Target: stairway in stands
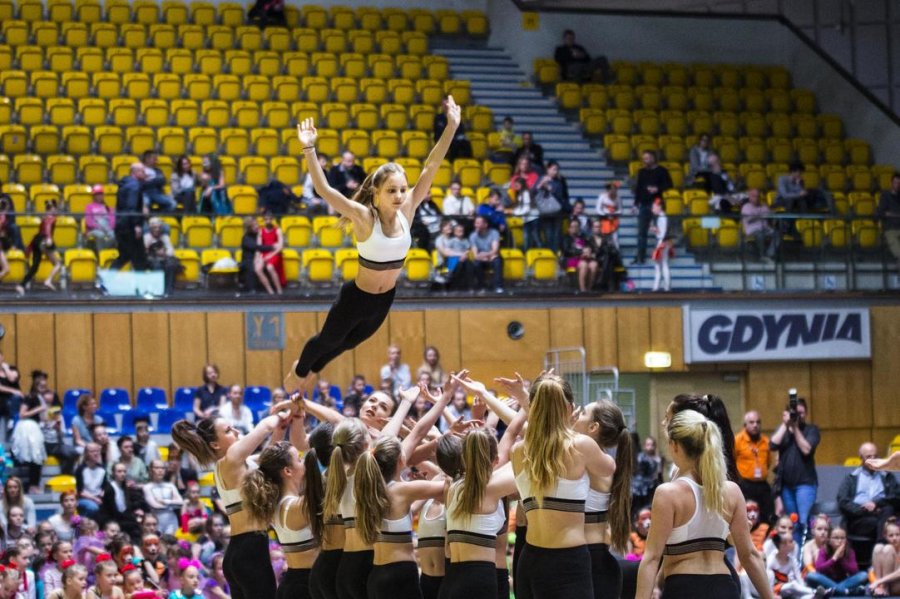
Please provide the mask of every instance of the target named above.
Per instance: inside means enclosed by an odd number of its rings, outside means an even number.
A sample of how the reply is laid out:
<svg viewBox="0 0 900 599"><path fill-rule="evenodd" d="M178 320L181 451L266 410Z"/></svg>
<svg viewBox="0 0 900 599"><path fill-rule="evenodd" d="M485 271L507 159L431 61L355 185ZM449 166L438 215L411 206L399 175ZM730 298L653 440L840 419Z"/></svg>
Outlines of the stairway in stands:
<svg viewBox="0 0 900 599"><path fill-rule="evenodd" d="M545 160L557 160L568 182L571 199L581 198L585 201L587 214L596 214L596 199L609 181L623 177L606 163L599 150L591 146L575 123L569 121L559 108L554 98L545 96L529 80L520 67L502 48L462 46L452 40L433 40L431 52L448 58L452 79L469 79L474 102L492 109L497 129L506 115L514 119L516 132L533 131L535 142L543 146ZM696 263L692 256L681 253L671 262L672 288L678 290L710 290L715 288L708 266ZM654 271L652 264L629 266L636 253L637 236L635 218L623 218L619 235L619 240L623 257L636 290L652 290ZM626 212L633 206L633 193L624 187L620 192Z"/></svg>

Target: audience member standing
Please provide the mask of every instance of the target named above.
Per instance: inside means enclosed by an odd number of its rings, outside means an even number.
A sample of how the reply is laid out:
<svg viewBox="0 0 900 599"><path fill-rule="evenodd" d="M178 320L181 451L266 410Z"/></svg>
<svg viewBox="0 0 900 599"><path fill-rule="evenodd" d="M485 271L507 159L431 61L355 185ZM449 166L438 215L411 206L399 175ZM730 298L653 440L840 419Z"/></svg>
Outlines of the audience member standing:
<svg viewBox="0 0 900 599"><path fill-rule="evenodd" d="M800 545L805 535L812 507L816 499L818 481L815 463L815 452L820 440L820 432L817 426L806 422L807 406L805 399L799 398L795 414L788 409L783 412L782 423L771 437L770 448L779 452L779 476L781 484L781 496L786 513L798 513L799 520L794 530L795 541Z"/></svg>
<svg viewBox="0 0 900 599"><path fill-rule="evenodd" d="M126 264L131 263L134 270L147 270L147 261L145 247L143 241L143 224L144 216L148 214L148 209L143 200L142 185L146 176L144 166L140 163L132 163L130 170L130 174L120 181L117 196L116 212L118 216L115 227L115 233L119 254L109 267L114 270L121 270Z"/></svg>
<svg viewBox="0 0 900 599"><path fill-rule="evenodd" d="M637 456L636 466L632 480L633 499L632 504L632 510L635 516L643 508L651 505L656 488L663 482L663 461L657 450L657 443L654 438L649 436L644 440L643 449Z"/></svg>
<svg viewBox="0 0 900 599"><path fill-rule="evenodd" d="M655 152L647 150L642 154L643 167L639 170L634 190L635 196L635 209L638 214L638 240L637 255L633 263L642 264L646 261L648 231L653 218L652 211L653 204L657 199L661 199L664 192L673 186L668 170L657 164L657 156Z"/></svg>
<svg viewBox="0 0 900 599"><path fill-rule="evenodd" d="M388 363L382 366L380 373L381 382L391 381L392 387L394 395L408 388L412 385L412 378L410 369L408 364L402 363L401 349L396 345L391 345L388 349Z"/></svg>
<svg viewBox="0 0 900 599"><path fill-rule="evenodd" d="M760 508L760 520L769 524L774 513L774 504L772 489L767 480L772 461L769 446L769 438L761 432L761 418L756 410L745 413L743 421L744 428L735 437L735 456L737 468L740 476L738 483L745 497L756 502Z"/></svg>
<svg viewBox="0 0 900 599"><path fill-rule="evenodd" d="M522 144L516 152L514 156L514 162L517 163L520 159L524 157L529 159L535 169L542 169L544 164L544 153L541 145L534 143L533 133L529 131L522 132Z"/></svg>
<svg viewBox="0 0 900 599"><path fill-rule="evenodd" d="M890 189L882 192L878 204L877 214L882 220L885 242L898 263L898 272L900 272L900 172L895 172L892 177Z"/></svg>

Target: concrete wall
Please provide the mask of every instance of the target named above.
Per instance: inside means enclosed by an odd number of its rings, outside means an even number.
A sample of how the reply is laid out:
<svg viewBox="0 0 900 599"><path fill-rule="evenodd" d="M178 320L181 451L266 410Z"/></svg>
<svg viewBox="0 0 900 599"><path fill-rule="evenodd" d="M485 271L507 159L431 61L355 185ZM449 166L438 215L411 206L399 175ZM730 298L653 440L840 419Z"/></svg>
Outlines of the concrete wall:
<svg viewBox="0 0 900 599"><path fill-rule="evenodd" d="M881 163L896 163L900 154L900 127L869 102L867 98L787 28L775 20L735 20L727 16L702 18L671 16L623 16L583 13L540 12L537 31L522 31L522 14L511 0L489 0L488 14L492 24L491 43L505 48L530 73L535 58L551 57L564 29L572 28L577 38L591 54L604 54L613 60L672 62L694 62L783 65L792 71L795 86L809 88L816 93L821 111L838 113L843 117L848 137L862 138L872 144L875 161Z"/></svg>

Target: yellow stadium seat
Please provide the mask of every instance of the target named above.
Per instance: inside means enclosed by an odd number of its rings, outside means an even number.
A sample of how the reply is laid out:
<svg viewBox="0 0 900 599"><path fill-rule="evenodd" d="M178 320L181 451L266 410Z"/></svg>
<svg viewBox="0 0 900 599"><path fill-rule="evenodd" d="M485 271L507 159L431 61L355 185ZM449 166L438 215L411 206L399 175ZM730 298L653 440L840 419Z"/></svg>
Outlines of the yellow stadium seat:
<svg viewBox="0 0 900 599"><path fill-rule="evenodd" d="M257 214L257 205L258 195L256 189L250 185L232 185L228 187L228 197L230 198L235 214Z"/></svg>
<svg viewBox="0 0 900 599"><path fill-rule="evenodd" d="M315 29L322 29L326 27L328 23L328 13L322 6L313 4L304 4L301 8L301 13L303 22L307 27Z"/></svg>
<svg viewBox="0 0 900 599"><path fill-rule="evenodd" d="M375 51L375 39L372 30L351 30L348 34L348 39L352 52L356 55L363 56L371 54ZM348 72L347 76L352 76Z"/></svg>
<svg viewBox="0 0 900 599"><path fill-rule="evenodd" d="M68 211L74 213L83 213L86 207L92 200L92 189L90 185L78 184L69 184L64 187L63 194Z"/></svg>
<svg viewBox="0 0 900 599"><path fill-rule="evenodd" d="M411 158L424 159L427 157L431 149L432 141L431 136L421 131L403 131L401 134L401 141L406 150L407 156ZM474 186L477 184L469 184L469 186Z"/></svg>
<svg viewBox="0 0 900 599"><path fill-rule="evenodd" d="M392 55L392 56L401 53L403 44L401 36L396 32L388 30L386 31L379 31L375 33L376 43L377 43L381 54Z"/></svg>
<svg viewBox="0 0 900 599"><path fill-rule="evenodd" d="M370 104L379 105L383 103L387 100L387 86L384 80L372 78L363 78L359 84L360 90L363 97L363 101Z"/></svg>
<svg viewBox="0 0 900 599"><path fill-rule="evenodd" d="M239 167L246 185L261 186L268 182L269 178L269 166L266 159L256 156L246 156L239 159Z"/></svg>
<svg viewBox="0 0 900 599"><path fill-rule="evenodd" d="M268 48L272 51L278 53L290 50L291 42L291 37L290 32L287 28L281 27L267 27L264 31L264 37Z"/></svg>
<svg viewBox="0 0 900 599"><path fill-rule="evenodd" d="M400 153L400 136L394 131L378 130L372 132L371 138L372 142L375 146L375 154L380 157L391 159L396 158Z"/></svg>
<svg viewBox="0 0 900 599"><path fill-rule="evenodd" d="M877 248L880 244L881 236L879 225L872 221L853 221L852 227L855 239L860 248L867 249Z"/></svg>
<svg viewBox="0 0 900 599"><path fill-rule="evenodd" d="M77 166L74 157L67 155L53 155L47 157L47 167L49 179L54 183L58 185L67 185L75 182L77 177Z"/></svg>
<svg viewBox="0 0 900 599"><path fill-rule="evenodd" d="M262 104L262 114L264 122L270 127L279 129L289 127L293 124L288 104L285 102L266 102Z"/></svg>
<svg viewBox="0 0 900 599"><path fill-rule="evenodd" d="M850 225L847 222L839 220L826 220L824 223L824 232L829 245L835 248L845 248L849 247L852 241L852 233Z"/></svg>
<svg viewBox="0 0 900 599"><path fill-rule="evenodd" d="M219 247L226 248L240 248L244 231L242 218L238 216L220 216L216 218L215 227Z"/></svg>
<svg viewBox="0 0 900 599"><path fill-rule="evenodd" d="M26 143L28 138L25 127L18 125L6 125L0 127L0 152L10 155L20 154L26 151Z"/></svg>
<svg viewBox="0 0 900 599"><path fill-rule="evenodd" d="M269 128L256 128L251 130L251 142L255 149L257 155L265 157L271 157L280 153L280 145L278 133L275 129Z"/></svg>
<svg viewBox="0 0 900 599"><path fill-rule="evenodd" d="M182 286L195 286L199 283L200 277L200 258L195 249L179 248L175 248L175 256L179 261L183 269L176 277L176 282Z"/></svg>
<svg viewBox="0 0 900 599"><path fill-rule="evenodd" d="M340 151L340 139L336 130L322 128L318 130L319 134L318 138L319 152L328 156L336 156ZM292 139L297 139L296 131L290 131ZM303 152L296 154L298 155Z"/></svg>
<svg viewBox="0 0 900 599"><path fill-rule="evenodd" d="M871 161L871 151L869 146L865 141L857 139L846 139L844 142L846 150L849 154L849 162L854 165L868 165Z"/></svg>
<svg viewBox="0 0 900 599"><path fill-rule="evenodd" d="M337 29L323 29L319 34L322 49L327 53L340 54L347 50L347 36L345 32Z"/></svg>
<svg viewBox="0 0 900 599"><path fill-rule="evenodd" d="M334 216L317 216L312 219L313 232L316 238L317 245L321 247L334 248L344 245L344 232L338 222L338 218Z"/></svg>
<svg viewBox="0 0 900 599"><path fill-rule="evenodd" d="M15 98L15 112L18 113L18 123L22 125L31 126L43 124L45 115L44 102L40 98L24 97Z"/></svg>
<svg viewBox="0 0 900 599"><path fill-rule="evenodd" d="M427 250L416 248L412 248L408 251L404 266L404 274L408 282L413 283L429 283L431 279L432 265L432 260L430 255Z"/></svg>
<svg viewBox="0 0 900 599"><path fill-rule="evenodd" d="M158 151L167 156L178 156L186 153L187 149L187 142L184 127L162 127L157 130L157 147Z"/></svg>
<svg viewBox="0 0 900 599"><path fill-rule="evenodd" d="M301 87L300 80L294 76L277 76L272 79L272 86L274 90L276 99L283 101L294 101L300 98Z"/></svg>
<svg viewBox="0 0 900 599"><path fill-rule="evenodd" d="M794 106L794 110L797 112L807 114L813 114L816 109L816 101L814 93L808 90L802 89L792 89L790 93Z"/></svg>
<svg viewBox="0 0 900 599"><path fill-rule="evenodd" d="M531 248L526 253L526 259L527 265L532 281L539 282L555 282L558 277L558 261L556 255L552 250L540 248Z"/></svg>
<svg viewBox="0 0 900 599"><path fill-rule="evenodd" d="M0 88L5 96L12 98L17 98L26 96L29 84L27 74L23 71L4 71L0 73Z"/></svg>
<svg viewBox="0 0 900 599"><path fill-rule="evenodd" d="M49 20L58 23L66 23L72 21L74 14L74 5L68 0L48 0L48 14Z"/></svg>
<svg viewBox="0 0 900 599"><path fill-rule="evenodd" d="M22 213L26 211L28 199L27 193L24 185L7 183L0 186L0 191L5 194L9 195L12 201L15 212Z"/></svg>
<svg viewBox="0 0 900 599"><path fill-rule="evenodd" d="M72 491L73 493L76 489L76 480L74 476L62 474L50 478L48 481L46 486L54 493L59 493Z"/></svg>
<svg viewBox="0 0 900 599"><path fill-rule="evenodd" d="M297 248L304 248L310 246L312 237L312 226L308 218L304 216L284 216L281 220L281 224L286 246Z"/></svg>
<svg viewBox="0 0 900 599"><path fill-rule="evenodd" d="M300 265L300 256L296 250L289 248L284 248L282 251L282 256L287 286L296 286L299 282L301 268Z"/></svg>
<svg viewBox="0 0 900 599"><path fill-rule="evenodd" d="M224 154L235 157L246 156L249 152L250 139L246 130L238 128L226 128L220 130L220 143L223 149Z"/></svg>
<svg viewBox="0 0 900 599"><path fill-rule="evenodd" d="M184 234L186 247L193 248L206 248L213 245L213 236L214 230L212 224L208 218L199 216L185 216L182 221L183 234Z"/></svg>
<svg viewBox="0 0 900 599"><path fill-rule="evenodd" d="M330 92L327 78L316 76L314 77L303 77L301 81L301 86L307 102L314 103L321 103L326 102L329 98Z"/></svg>
<svg viewBox="0 0 900 599"><path fill-rule="evenodd" d="M34 184L30 186L29 192L32 206L39 210L43 210L46 202L51 200L57 202L57 206L61 198L61 193L59 187L53 184Z"/></svg>
<svg viewBox="0 0 900 599"><path fill-rule="evenodd" d="M182 0L164 0L162 3L162 11L163 19L167 24L174 25L184 25L188 23L188 7Z"/></svg>
<svg viewBox="0 0 900 599"><path fill-rule="evenodd" d="M22 154L13 157L13 163L16 174L16 179L19 183L28 184L40 183L43 179L43 163L39 156L31 154Z"/></svg>
<svg viewBox="0 0 900 599"><path fill-rule="evenodd" d="M117 155L112 158L111 165L114 179L119 180L129 174L131 164L139 160L137 156L133 155ZM109 186L105 186L104 189L105 193L109 193ZM115 200L113 197L113 208L115 205Z"/></svg>
<svg viewBox="0 0 900 599"><path fill-rule="evenodd" d="M424 55L428 53L428 38L424 33L417 31L407 31L400 34L407 54Z"/></svg>
<svg viewBox="0 0 900 599"><path fill-rule="evenodd" d="M871 170L863 165L848 165L845 171L848 178L851 189L855 191L870 191L873 187L873 178L872 174L875 169ZM885 185L878 188L886 188L890 185Z"/></svg>
<svg viewBox="0 0 900 599"><path fill-rule="evenodd" d="M320 249L305 249L302 253L302 265L305 279L311 284L331 284L334 276L334 259L332 255L328 250Z"/></svg>
<svg viewBox="0 0 900 599"><path fill-rule="evenodd" d="M338 272L340 280L345 282L355 279L358 273L359 264L358 261L358 251L354 248L338 248L335 253L335 265Z"/></svg>
<svg viewBox="0 0 900 599"><path fill-rule="evenodd" d="M341 132L341 142L344 149L351 152L356 155L362 157L368 156L371 150L371 141L367 131L356 129L349 129Z"/></svg>
<svg viewBox="0 0 900 599"><path fill-rule="evenodd" d="M465 27L466 31L469 35L482 37L487 35L489 26L487 16L483 11L477 10L464 10L462 13L462 17L465 23Z"/></svg>
<svg viewBox="0 0 900 599"><path fill-rule="evenodd" d="M359 24L360 29L372 32L380 30L384 28L384 23L381 12L378 9L370 7L358 7L355 13L356 19Z"/></svg>
<svg viewBox="0 0 900 599"><path fill-rule="evenodd" d="M417 130L424 131L432 130L434 118L436 112L433 106L424 104L416 104L409 107L409 117L412 122L412 127ZM486 113L480 112L476 114L480 119ZM478 131L480 129L475 129L473 124L473 130ZM478 126L481 124L479 119Z"/></svg>
<svg viewBox="0 0 900 599"><path fill-rule="evenodd" d="M516 248L501 248L500 251L503 267L503 279L508 282L523 282L526 278L526 260L524 255L520 249Z"/></svg>
<svg viewBox="0 0 900 599"><path fill-rule="evenodd" d="M79 169L81 172L84 183L92 185L105 183L109 181L109 165L107 159L102 156L81 156L79 159Z"/></svg>

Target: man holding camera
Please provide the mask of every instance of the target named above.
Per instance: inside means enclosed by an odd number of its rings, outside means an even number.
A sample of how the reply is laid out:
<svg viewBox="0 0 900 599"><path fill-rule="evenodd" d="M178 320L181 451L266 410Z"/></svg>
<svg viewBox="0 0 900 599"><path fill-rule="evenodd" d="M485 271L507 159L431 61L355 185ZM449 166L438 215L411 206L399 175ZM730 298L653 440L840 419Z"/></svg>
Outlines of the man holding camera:
<svg viewBox="0 0 900 599"><path fill-rule="evenodd" d="M798 525L794 529L794 537L798 545L802 544L808 525L811 510L816 500L817 486L818 481L814 456L820 440L820 430L814 425L806 422L807 406L805 399L797 397L796 389L790 389L788 407L783 413L783 422L772 436L770 442L770 449L779 452L778 478L781 484L781 495L785 512L798 514Z"/></svg>

